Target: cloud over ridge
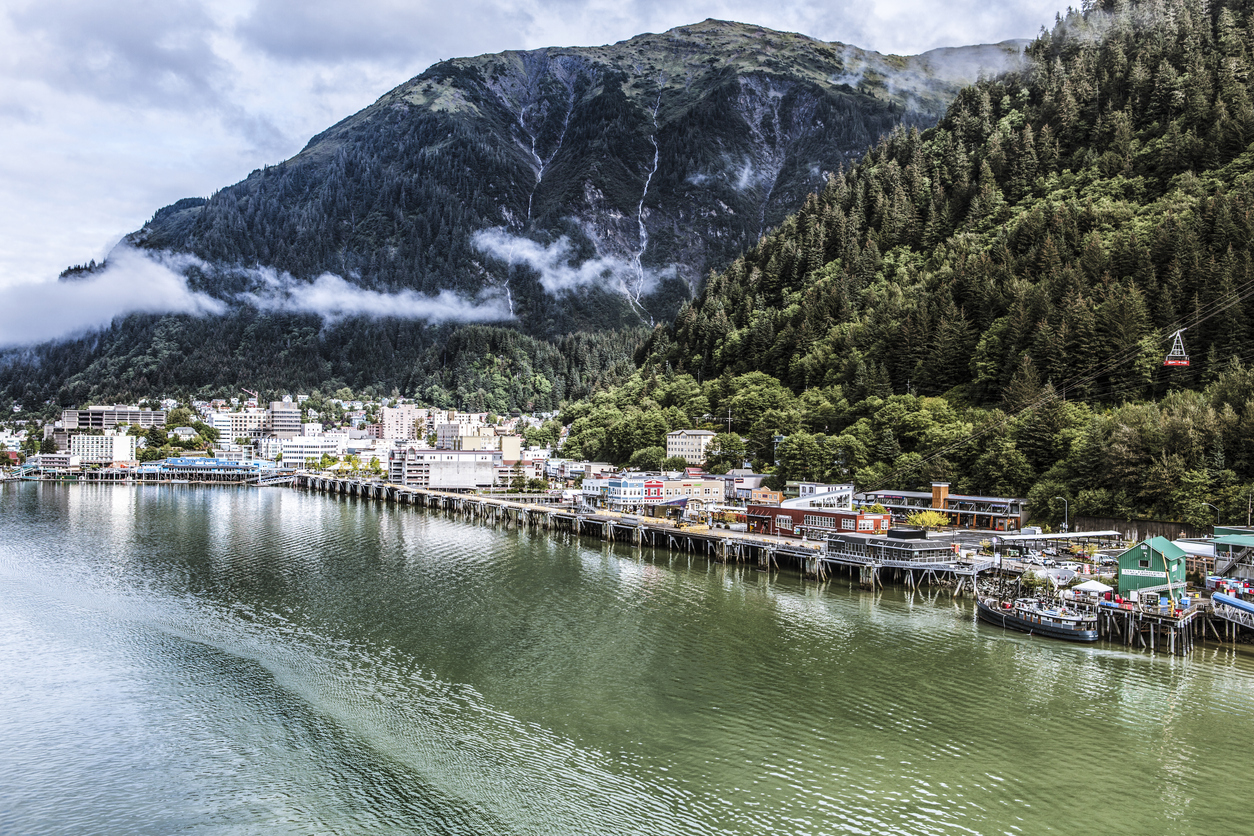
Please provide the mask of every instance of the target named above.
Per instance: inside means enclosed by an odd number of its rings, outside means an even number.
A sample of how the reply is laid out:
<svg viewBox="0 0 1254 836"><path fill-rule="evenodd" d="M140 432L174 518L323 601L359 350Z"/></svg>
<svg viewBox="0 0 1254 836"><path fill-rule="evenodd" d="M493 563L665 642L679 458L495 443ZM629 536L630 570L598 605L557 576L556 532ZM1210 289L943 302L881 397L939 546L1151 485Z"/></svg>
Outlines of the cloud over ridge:
<svg viewBox="0 0 1254 836"><path fill-rule="evenodd" d="M226 301L189 288L187 273L194 269L209 273L213 266L190 254L140 250L120 243L110 254L103 269L71 281L33 282L0 286L0 310L5 313L0 325L0 349L68 338L108 326L116 318L135 313L164 314L223 315L237 305L250 305L264 311L315 314L332 323L348 317L393 318L431 322L498 322L513 319L505 300L488 294L471 301L448 289L432 295L406 290L390 293L362 288L328 272L308 283L270 268L249 268L243 271L254 287Z"/></svg>

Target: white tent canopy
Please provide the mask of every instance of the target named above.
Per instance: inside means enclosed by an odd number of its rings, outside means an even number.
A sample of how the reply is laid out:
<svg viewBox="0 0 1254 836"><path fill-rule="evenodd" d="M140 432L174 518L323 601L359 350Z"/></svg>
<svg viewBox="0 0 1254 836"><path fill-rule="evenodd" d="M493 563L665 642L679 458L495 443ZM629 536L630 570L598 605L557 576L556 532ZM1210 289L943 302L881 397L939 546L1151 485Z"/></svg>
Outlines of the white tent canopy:
<svg viewBox="0 0 1254 836"><path fill-rule="evenodd" d="M1072 591L1077 592L1094 593L1099 595L1113 590L1113 587L1096 580L1089 580L1072 588Z"/></svg>

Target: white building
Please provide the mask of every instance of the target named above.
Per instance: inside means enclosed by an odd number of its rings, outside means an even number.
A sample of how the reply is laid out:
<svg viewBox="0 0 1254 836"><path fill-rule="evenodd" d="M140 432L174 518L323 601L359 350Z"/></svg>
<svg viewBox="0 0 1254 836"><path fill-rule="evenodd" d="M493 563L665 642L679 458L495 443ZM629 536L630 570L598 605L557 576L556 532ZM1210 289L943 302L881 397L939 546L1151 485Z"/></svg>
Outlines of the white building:
<svg viewBox="0 0 1254 836"><path fill-rule="evenodd" d="M137 438L107 429L103 435L76 434L70 438L70 455L78 458L82 464L96 464L105 465L133 463L137 461Z"/></svg>
<svg viewBox="0 0 1254 836"><path fill-rule="evenodd" d="M678 430L666 434L666 458L681 457L690 464L697 465L705 461L706 455L705 451L715 436L715 432L708 430Z"/></svg>
<svg viewBox="0 0 1254 836"><path fill-rule="evenodd" d="M425 427L430 410L411 404L402 404L396 407L384 407L379 413L380 437L386 440L414 440L425 437Z"/></svg>
<svg viewBox="0 0 1254 836"><path fill-rule="evenodd" d="M301 435L281 440L282 461L285 465L297 467L301 467L319 462L324 454L336 458L343 454L343 447L338 439L322 436L305 436Z"/></svg>
<svg viewBox="0 0 1254 836"><path fill-rule="evenodd" d="M268 418L266 426L274 436L284 439L292 438L301 435L301 413L298 405L288 398L282 401L271 402L268 412Z"/></svg>
<svg viewBox="0 0 1254 836"><path fill-rule="evenodd" d="M255 409L247 409L241 412L213 413L207 421L213 428L218 430L221 439L249 438L264 428L268 415L265 410Z"/></svg>
<svg viewBox="0 0 1254 836"><path fill-rule="evenodd" d="M459 451L426 449L414 447L393 450L388 459L389 481L409 486L450 490L469 490L492 487L497 480L497 470L501 463L500 452L484 451Z"/></svg>

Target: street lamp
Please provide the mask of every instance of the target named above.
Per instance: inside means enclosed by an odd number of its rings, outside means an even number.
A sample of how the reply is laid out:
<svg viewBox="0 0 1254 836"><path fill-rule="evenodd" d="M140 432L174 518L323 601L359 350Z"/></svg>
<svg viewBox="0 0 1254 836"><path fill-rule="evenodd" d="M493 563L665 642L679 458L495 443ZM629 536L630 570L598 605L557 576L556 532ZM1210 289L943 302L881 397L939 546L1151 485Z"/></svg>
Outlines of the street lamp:
<svg viewBox="0 0 1254 836"><path fill-rule="evenodd" d="M773 454L773 458L776 466L778 466L778 445L787 439L787 435L777 434L772 437L772 440L774 445Z"/></svg>
<svg viewBox="0 0 1254 836"><path fill-rule="evenodd" d="M1069 502L1067 498L1060 496L1056 497L1056 499L1061 499L1064 503L1064 524L1063 529L1064 533L1069 533Z"/></svg>
<svg viewBox="0 0 1254 836"><path fill-rule="evenodd" d="M1202 503L1216 510L1216 525L1220 525L1220 509L1215 505L1211 503Z"/></svg>

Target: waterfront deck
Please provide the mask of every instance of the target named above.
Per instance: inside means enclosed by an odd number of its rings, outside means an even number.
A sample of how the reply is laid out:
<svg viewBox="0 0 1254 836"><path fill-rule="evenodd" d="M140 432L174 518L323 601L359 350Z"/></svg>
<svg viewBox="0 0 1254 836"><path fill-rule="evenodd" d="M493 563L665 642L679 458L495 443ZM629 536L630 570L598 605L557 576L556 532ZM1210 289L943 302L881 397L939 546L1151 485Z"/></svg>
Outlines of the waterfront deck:
<svg viewBox="0 0 1254 836"><path fill-rule="evenodd" d="M683 526L667 520L561 504L560 498L543 495L503 495L458 493L434 490L379 481L302 473L295 476L295 487L320 492L360 497L439 510L469 519L522 528L561 531L644 547L659 548L706 556L721 562L752 562L763 568L790 566L812 575L821 575L822 544L699 526Z"/></svg>
<svg viewBox="0 0 1254 836"><path fill-rule="evenodd" d="M1156 652L1166 652L1178 655L1186 655L1192 650L1197 640L1204 638L1209 627L1216 640L1225 640L1213 622L1214 612L1210 600L1196 599L1189 607L1176 611L1154 608L1143 608L1133 604L1113 606L1102 603L1097 608L1099 636L1106 640ZM1229 640L1235 636L1230 633Z"/></svg>

